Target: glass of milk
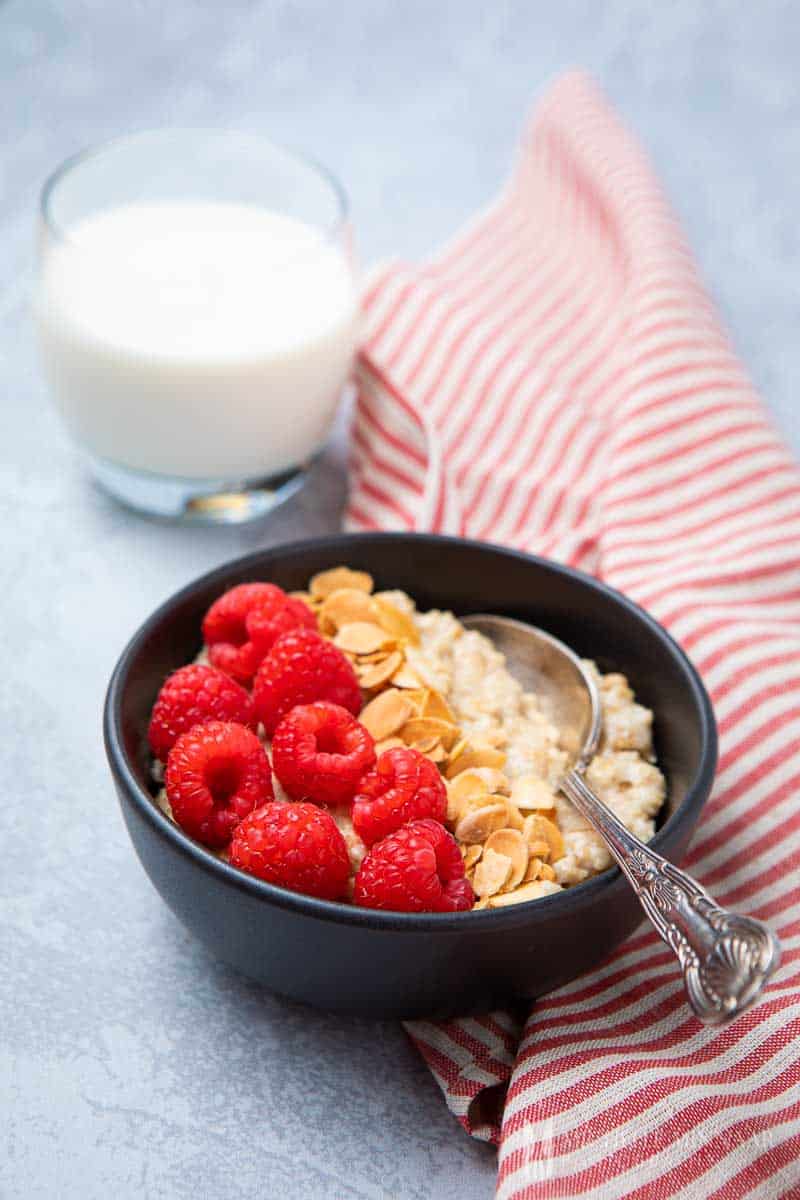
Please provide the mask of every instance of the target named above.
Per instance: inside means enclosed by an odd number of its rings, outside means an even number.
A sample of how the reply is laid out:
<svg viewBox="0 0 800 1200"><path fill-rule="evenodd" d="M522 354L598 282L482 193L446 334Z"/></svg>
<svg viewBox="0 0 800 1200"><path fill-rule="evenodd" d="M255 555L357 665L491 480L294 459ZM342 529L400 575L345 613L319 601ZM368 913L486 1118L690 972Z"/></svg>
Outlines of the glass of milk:
<svg viewBox="0 0 800 1200"><path fill-rule="evenodd" d="M46 373L58 407L98 481L121 501L154 515L237 522L264 513L300 486L306 469L326 439L351 368L357 339L357 298L345 196L336 180L322 168L256 135L215 130L170 130L133 135L68 160L49 180L42 194L40 252L35 311Z"/></svg>

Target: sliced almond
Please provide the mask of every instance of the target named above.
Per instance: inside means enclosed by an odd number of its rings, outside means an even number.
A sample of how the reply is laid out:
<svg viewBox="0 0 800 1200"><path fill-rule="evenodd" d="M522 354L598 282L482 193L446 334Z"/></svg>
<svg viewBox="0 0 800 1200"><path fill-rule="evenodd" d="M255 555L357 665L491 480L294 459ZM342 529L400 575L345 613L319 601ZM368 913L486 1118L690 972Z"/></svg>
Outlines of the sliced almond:
<svg viewBox="0 0 800 1200"><path fill-rule="evenodd" d="M324 599L334 592L345 588L358 590L368 593L372 592L374 585L373 579L368 573L351 569L345 566L338 566L315 574L310 581L309 588L311 595L315 598Z"/></svg>
<svg viewBox="0 0 800 1200"><path fill-rule="evenodd" d="M460 755L464 753L468 743L466 738L460 738L454 745L451 750L449 756L450 762L455 761Z"/></svg>
<svg viewBox="0 0 800 1200"><path fill-rule="evenodd" d="M512 892L507 892L490 898L488 907L493 908L503 907L538 899L562 890L558 884L545 880L537 880L522 885Z"/></svg>
<svg viewBox="0 0 800 1200"><path fill-rule="evenodd" d="M447 752L441 742L437 741L437 743L429 750L425 752L426 756L429 760L438 765L444 763L447 758Z"/></svg>
<svg viewBox="0 0 800 1200"><path fill-rule="evenodd" d="M365 726L377 743L397 733L406 723L412 715L412 708L402 692L395 689L388 689L378 695L366 705L359 715L359 722Z"/></svg>
<svg viewBox="0 0 800 1200"><path fill-rule="evenodd" d="M422 754L426 754L437 746L441 745L439 739L435 735L424 737L406 744L418 751Z"/></svg>
<svg viewBox="0 0 800 1200"><path fill-rule="evenodd" d="M457 718L444 698L436 689L429 688L423 711L423 715L439 719L454 725L457 725Z"/></svg>
<svg viewBox="0 0 800 1200"><path fill-rule="evenodd" d="M453 780L448 782L448 787L455 790L459 794L467 794L471 792L478 794L496 794L507 796L511 786L506 776L500 771L493 768L470 768L456 775Z"/></svg>
<svg viewBox="0 0 800 1200"><path fill-rule="evenodd" d="M419 633L411 616L403 612L379 594L373 597L378 610L378 619L383 628L394 637L409 642L414 645L419 644Z"/></svg>
<svg viewBox="0 0 800 1200"><path fill-rule="evenodd" d="M494 748L478 742L472 742L466 746L459 756L449 763L446 772L447 778L453 778L462 771L477 767L488 767L500 770L505 765L506 755L502 752Z"/></svg>
<svg viewBox="0 0 800 1200"><path fill-rule="evenodd" d="M453 827L459 820L463 814L463 809L458 800L453 798L452 794L448 792L447 801L446 822ZM462 850L465 848L462 846Z"/></svg>
<svg viewBox="0 0 800 1200"><path fill-rule="evenodd" d="M534 775L525 775L512 780L511 797L519 809L530 810L552 809L554 805L554 795L551 788L545 781Z"/></svg>
<svg viewBox="0 0 800 1200"><path fill-rule="evenodd" d="M468 770L461 773L453 780L448 783L448 793L457 802L473 797L477 797L490 794L492 790L484 778L483 773L476 770Z"/></svg>
<svg viewBox="0 0 800 1200"><path fill-rule="evenodd" d="M370 654L392 644L390 637L380 626L371 622L356 621L342 625L334 639L334 644L343 650L357 655Z"/></svg>
<svg viewBox="0 0 800 1200"><path fill-rule="evenodd" d="M541 877L542 870L545 865L540 857L530 857L523 881L525 883L531 882Z"/></svg>
<svg viewBox="0 0 800 1200"><path fill-rule="evenodd" d="M414 743L422 739L433 737L441 741L446 748L452 746L458 737L458 728L450 723L433 717L424 716L411 718L402 730L402 735L407 742Z"/></svg>
<svg viewBox="0 0 800 1200"><path fill-rule="evenodd" d="M381 661L369 664L367 670L359 670L359 681L362 688L366 690L373 690L388 682L392 677L402 659L402 655L398 650L391 653Z"/></svg>
<svg viewBox="0 0 800 1200"><path fill-rule="evenodd" d="M458 841L467 844L483 843L496 830L505 827L507 815L505 804L488 804L479 808L470 810L459 819L454 832Z"/></svg>
<svg viewBox="0 0 800 1200"><path fill-rule="evenodd" d="M498 796L497 801L504 800L506 804L507 812L507 822L510 827L520 832L524 831L524 819L518 808L513 803L508 797Z"/></svg>
<svg viewBox="0 0 800 1200"><path fill-rule="evenodd" d="M548 843L550 850L550 857L553 862L564 856L565 850L563 836L555 823L537 813L525 817L525 835L529 843L534 840L542 840Z"/></svg>
<svg viewBox="0 0 800 1200"><path fill-rule="evenodd" d="M462 846L461 849L465 870L471 869L480 859L483 852L483 847L477 844L466 846Z"/></svg>
<svg viewBox="0 0 800 1200"><path fill-rule="evenodd" d="M385 661L389 654L396 652L383 648L369 654L358 656L358 669L366 669L366 667Z"/></svg>
<svg viewBox="0 0 800 1200"><path fill-rule="evenodd" d="M535 838L527 843L530 855L540 859L545 859L550 857L550 846L548 842L542 839Z"/></svg>
<svg viewBox="0 0 800 1200"><path fill-rule="evenodd" d="M377 605L367 592L354 588L340 588L327 595L319 611L320 620L328 622L336 629L354 622L377 623L378 613Z"/></svg>
<svg viewBox="0 0 800 1200"><path fill-rule="evenodd" d="M387 750L395 748L404 748L405 744L401 738L397 737L389 737L380 741L376 741L375 746L375 753L378 756Z"/></svg>
<svg viewBox="0 0 800 1200"><path fill-rule="evenodd" d="M405 662L395 673L392 680L393 685L399 688L408 689L415 689L419 688L421 682L420 678L414 670Z"/></svg>
<svg viewBox="0 0 800 1200"><path fill-rule="evenodd" d="M513 869L512 860L503 854L485 848L482 856L475 869L473 880L473 887L476 894L482 898L494 895L507 885Z"/></svg>
<svg viewBox="0 0 800 1200"><path fill-rule="evenodd" d="M493 851L498 854L507 857L513 865L505 886L511 889L516 888L522 880L528 865L529 854L527 842L520 831L509 828L496 831L489 836L484 847L484 856Z"/></svg>
<svg viewBox="0 0 800 1200"><path fill-rule="evenodd" d="M422 716L425 701L427 697L427 688L420 688L418 689L402 689L405 697L412 706L415 716Z"/></svg>
<svg viewBox="0 0 800 1200"><path fill-rule="evenodd" d="M546 863L543 863L541 868L539 877L543 880L550 881L556 881L556 873L552 866Z"/></svg>

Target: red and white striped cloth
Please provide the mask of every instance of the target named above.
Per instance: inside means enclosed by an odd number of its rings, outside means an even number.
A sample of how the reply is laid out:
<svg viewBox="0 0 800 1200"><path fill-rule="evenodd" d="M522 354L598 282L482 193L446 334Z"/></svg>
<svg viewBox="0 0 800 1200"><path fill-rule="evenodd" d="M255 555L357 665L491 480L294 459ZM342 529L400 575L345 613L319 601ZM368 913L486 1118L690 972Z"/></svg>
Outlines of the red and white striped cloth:
<svg viewBox="0 0 800 1200"><path fill-rule="evenodd" d="M587 569L629 594L672 631L697 664L713 696L722 740L718 779L686 862L721 902L770 921L783 940L783 967L759 1006L727 1029L707 1029L690 1015L670 952L642 927L605 965L537 1003L520 1023L510 1014L409 1027L455 1114L472 1135L499 1143L499 1200L584 1196L648 1198L800 1196L800 805L800 473L769 423L700 283L686 243L641 149L587 79L569 74L549 91L525 135L514 176L499 199L436 257L419 267L392 263L374 275L365 299L366 330L353 432L349 527L435 530L506 543Z"/></svg>

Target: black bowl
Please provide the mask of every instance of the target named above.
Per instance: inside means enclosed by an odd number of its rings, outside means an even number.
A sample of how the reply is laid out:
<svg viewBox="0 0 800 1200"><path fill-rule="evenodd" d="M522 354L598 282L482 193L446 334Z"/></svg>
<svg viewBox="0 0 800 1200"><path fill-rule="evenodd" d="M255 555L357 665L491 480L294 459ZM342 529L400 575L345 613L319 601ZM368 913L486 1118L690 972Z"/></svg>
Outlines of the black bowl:
<svg viewBox="0 0 800 1200"><path fill-rule="evenodd" d="M341 562L371 572L380 588L404 588L423 607L440 607L459 613L491 611L527 620L550 631L603 668L625 672L642 703L654 710L657 756L668 782L668 800L653 846L672 860L682 854L711 787L716 763L716 733L710 701L692 665L664 630L632 602L583 574L534 557L485 544L428 535L368 534L334 536L263 550L208 573L163 604L140 629L122 655L110 683L105 710L105 745L128 830L144 869L173 912L217 956L281 994L330 1010L379 1017L445 1016L490 1009L512 999L538 996L581 974L608 954L641 920L639 904L617 868L550 898L493 911L415 915L369 911L288 892L243 874L213 856L170 822L157 808L148 790L146 731L151 705L166 674L193 658L199 648L201 618L212 601L227 588L247 580L271 580L290 590L302 588L312 573Z"/></svg>

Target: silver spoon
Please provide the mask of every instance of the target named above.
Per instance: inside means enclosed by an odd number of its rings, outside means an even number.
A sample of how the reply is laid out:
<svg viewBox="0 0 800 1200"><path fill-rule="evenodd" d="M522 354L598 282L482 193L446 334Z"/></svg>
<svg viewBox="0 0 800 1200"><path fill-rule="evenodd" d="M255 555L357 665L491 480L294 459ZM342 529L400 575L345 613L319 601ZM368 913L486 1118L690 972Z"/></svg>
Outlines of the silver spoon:
<svg viewBox="0 0 800 1200"><path fill-rule="evenodd" d="M586 784L585 772L597 749L602 731L602 710L597 686L577 655L557 639L535 627L501 616L482 614L462 618L464 625L487 636L507 658L509 670L525 688L538 694L561 735L561 743L572 763L559 784L561 791L601 835L637 895L648 918L678 959L691 1006L699 1019L709 1024L722 1023L740 1014L755 1001L780 963L780 945L775 935L761 921L721 909L697 882L636 838Z"/></svg>

